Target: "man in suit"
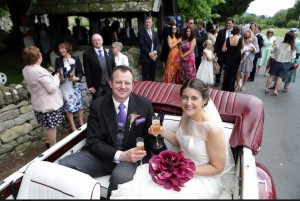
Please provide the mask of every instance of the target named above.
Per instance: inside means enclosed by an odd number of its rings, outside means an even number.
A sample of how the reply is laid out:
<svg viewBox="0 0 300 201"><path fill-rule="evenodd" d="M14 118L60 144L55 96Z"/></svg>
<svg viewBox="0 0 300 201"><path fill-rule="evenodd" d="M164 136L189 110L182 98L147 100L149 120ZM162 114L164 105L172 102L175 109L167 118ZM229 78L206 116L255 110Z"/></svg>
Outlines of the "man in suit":
<svg viewBox="0 0 300 201"><path fill-rule="evenodd" d="M159 41L158 36L156 32L152 30L153 20L152 22L152 17L146 17L145 22L145 27L140 30L138 34L139 45L140 49L140 59L142 66L142 79L143 81L148 80L155 81L156 72L157 64L157 60L159 49Z"/></svg>
<svg viewBox="0 0 300 201"><path fill-rule="evenodd" d="M132 92L133 86L133 77L132 68L125 66L117 66L113 71L110 83L113 92L95 100L91 103L87 126L87 145L84 150L66 157L59 162L60 164L80 171L90 175L92 177L98 177L107 175L111 175L107 198L109 198L112 190L117 189L118 185L132 180L140 160L144 163L148 162L151 156L151 152L156 154L160 151L154 149L151 144L155 142L154 137L147 132L152 123L152 117L154 114L151 101L147 98ZM145 144L145 150L138 150L136 147L136 137L143 137ZM122 111L125 112L126 120L122 125L117 119L121 110L120 105L126 106ZM130 115L137 114L140 115L132 123ZM167 148L164 145L163 149Z"/></svg>
<svg viewBox="0 0 300 201"><path fill-rule="evenodd" d="M205 21L201 21L198 26L200 35L199 39L197 41L198 52L199 58L198 63L196 65L196 69L198 70L200 64L202 59L204 47L203 48L203 44L208 38L208 34L206 30L205 31L206 23Z"/></svg>
<svg viewBox="0 0 300 201"><path fill-rule="evenodd" d="M107 52L103 47L103 39L101 35L97 34L93 34L92 39L92 45L94 46L83 53L83 62L84 70L86 78L87 86L89 90L92 95L93 100L100 96L104 95L111 91L109 84L109 80L113 69L115 67L115 63L111 48Z"/></svg>
<svg viewBox="0 0 300 201"><path fill-rule="evenodd" d="M254 33L257 39L257 41L259 48L260 51L257 53L255 55L253 62L253 68L250 74L248 82L249 81L254 81L256 73L257 66L257 62L259 58L261 58L262 54L261 56L261 49L263 46L263 42L264 42L263 38L260 33L261 33L262 28L260 26L256 26L255 33Z"/></svg>
<svg viewBox="0 0 300 201"><path fill-rule="evenodd" d="M120 39L123 44L123 45L128 46L130 46L135 45L136 39L136 35L133 28L132 29L131 24L129 20L126 20L125 23L125 27L120 30Z"/></svg>
<svg viewBox="0 0 300 201"><path fill-rule="evenodd" d="M76 27L75 25L72 29L73 36L77 41L79 45L87 45L88 37L88 32L86 27L80 25L80 19L78 18L75 19Z"/></svg>
<svg viewBox="0 0 300 201"><path fill-rule="evenodd" d="M216 82L214 86L214 87L218 87L220 83L221 76L223 68L225 64L226 58L226 53L222 51L222 48L224 43L227 38L231 36L231 31L234 25L234 21L232 18L228 18L226 22L226 28L220 30L218 33L215 44L214 49L215 58L216 57L218 58L218 62L220 66L220 70L219 74L216 74Z"/></svg>

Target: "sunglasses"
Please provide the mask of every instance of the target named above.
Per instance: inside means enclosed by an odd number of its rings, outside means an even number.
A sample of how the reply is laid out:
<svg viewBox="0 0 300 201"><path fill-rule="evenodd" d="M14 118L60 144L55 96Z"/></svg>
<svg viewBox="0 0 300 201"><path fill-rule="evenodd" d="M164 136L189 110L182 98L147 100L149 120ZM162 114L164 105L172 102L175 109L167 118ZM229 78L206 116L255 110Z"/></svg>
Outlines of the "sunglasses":
<svg viewBox="0 0 300 201"><path fill-rule="evenodd" d="M272 33L273 35L273 32L269 32L269 31L266 33Z"/></svg>

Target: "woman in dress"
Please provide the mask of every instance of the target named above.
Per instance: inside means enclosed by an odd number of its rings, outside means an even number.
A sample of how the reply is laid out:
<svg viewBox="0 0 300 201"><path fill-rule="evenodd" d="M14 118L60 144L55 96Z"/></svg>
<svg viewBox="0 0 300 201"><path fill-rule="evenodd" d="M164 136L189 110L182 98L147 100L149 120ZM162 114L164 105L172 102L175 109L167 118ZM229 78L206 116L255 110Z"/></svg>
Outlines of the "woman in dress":
<svg viewBox="0 0 300 201"><path fill-rule="evenodd" d="M195 34L193 28L189 25L184 29L184 33L182 38L181 53L181 61L180 74L180 78L181 82L184 82L189 79L197 77L196 76L195 57L194 50L196 43Z"/></svg>
<svg viewBox="0 0 300 201"><path fill-rule="evenodd" d="M179 127L176 133L172 133L162 126L161 131L162 135L167 141L176 146L184 153L184 157L190 159L195 163L196 167L193 178L184 184L180 192L164 189L163 186L154 183L149 173L149 164L145 164L138 167L135 175L132 181L118 186L118 190L112 192L110 199L217 199L221 191L225 189L232 192L235 179L235 174L234 162L229 143L229 137L225 136L220 123L212 114L204 111L210 99L209 92L209 85L198 79L190 79L185 82L180 90L181 102L183 113ZM151 126L148 131L152 135Z"/></svg>
<svg viewBox="0 0 300 201"><path fill-rule="evenodd" d="M66 113L67 118L70 124L72 131L76 131L76 127L74 121L73 113L77 112L80 126L84 125L83 116L83 104L84 106L83 98L82 89L83 91L83 86L81 82L81 79L83 75L82 65L78 56L71 56L72 44L66 41L59 43L59 51L61 55L60 57L56 58L55 63L55 72L60 73L61 83L60 88L62 92L64 100L64 110Z"/></svg>
<svg viewBox="0 0 300 201"><path fill-rule="evenodd" d="M123 49L123 44L120 42L113 42L112 45L112 50L114 57L116 65L117 66L122 65L129 66L129 63L128 58L125 54L121 53L122 47Z"/></svg>
<svg viewBox="0 0 300 201"><path fill-rule="evenodd" d="M241 53L242 54L242 58L238 71L236 79L237 83L237 90L239 87L241 91L244 91L245 90L245 86L248 80L248 77L252 70L253 66L253 62L255 55L256 48L255 47L253 43L253 38L252 40L253 35L252 31L249 29L244 32L244 34L243 47ZM241 87L240 85L240 81L242 74L241 76L242 72L244 74L243 83Z"/></svg>
<svg viewBox="0 0 300 201"><path fill-rule="evenodd" d="M294 34L295 40L296 52L297 50L295 61L294 59L292 63L293 69L290 69L287 76L283 79L284 83L285 83L282 92L288 92L288 90L290 83L295 83L296 79L296 75L297 69L299 65L300 60L299 56L300 52L300 41L298 38L297 40L298 32L299 31L297 28L293 28L289 31Z"/></svg>
<svg viewBox="0 0 300 201"><path fill-rule="evenodd" d="M263 39L263 46L261 49L262 57L258 59L257 66L258 64L258 68L256 74L259 74L260 69L262 66L265 67L267 66L271 53L272 48L273 48L276 43L276 38L274 35L274 29L270 28L269 28L267 32L265 37ZM264 75L266 76L268 72L269 69L266 68Z"/></svg>
<svg viewBox="0 0 300 201"><path fill-rule="evenodd" d="M42 60L42 55L39 48L35 46L30 46L23 49L22 57L26 64L22 72L25 80L27 89L31 96L31 101L34 112L38 123L41 125L46 136L46 147L48 148L56 143L56 128L64 122L63 105L63 100L61 92L59 88L60 82L58 73L53 76L46 69L41 66Z"/></svg>
<svg viewBox="0 0 300 201"><path fill-rule="evenodd" d="M224 78L222 86L222 90L225 91L235 92L235 84L237 72L240 64L241 58L241 49L243 48L242 43L242 37L240 37L240 30L239 26L234 26L231 32L232 36L227 38L222 48L222 51L226 53L226 58L224 72Z"/></svg>
<svg viewBox="0 0 300 201"><path fill-rule="evenodd" d="M280 87L282 80L288 73L291 63L292 60L296 58L296 51L294 34L290 32L287 32L284 37L284 41L276 45L275 46L272 51L273 52L272 59L272 63L269 71L270 75L267 80L266 83L265 93L268 94L270 85L275 77L277 77L273 95L278 96L278 88Z"/></svg>
<svg viewBox="0 0 300 201"><path fill-rule="evenodd" d="M196 75L197 78L200 79L208 84L214 84L213 64L213 59L214 61L215 57L212 50L211 51L213 44L211 40L206 40L203 45L204 47L203 53L203 57L202 59Z"/></svg>
<svg viewBox="0 0 300 201"><path fill-rule="evenodd" d="M178 38L178 34L176 25L174 25L172 26L167 38L167 42L170 50L168 56L164 73L162 80L162 82L170 83L175 81L174 77L175 75L179 70L181 64L180 59L180 50L179 45L180 45L182 41L181 38Z"/></svg>

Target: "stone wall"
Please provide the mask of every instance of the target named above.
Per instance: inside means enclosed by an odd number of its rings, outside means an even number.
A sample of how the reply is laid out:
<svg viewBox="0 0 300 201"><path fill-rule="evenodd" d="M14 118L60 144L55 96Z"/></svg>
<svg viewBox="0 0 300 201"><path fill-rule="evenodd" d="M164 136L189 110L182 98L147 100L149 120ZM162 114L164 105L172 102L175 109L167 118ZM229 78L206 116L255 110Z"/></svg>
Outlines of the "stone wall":
<svg viewBox="0 0 300 201"><path fill-rule="evenodd" d="M26 89L26 84L24 81L19 84L12 84L7 87L4 84L0 83L0 163L15 153L22 155L22 152L33 144L36 143L44 142L45 136L41 127L37 123L30 100L30 95ZM141 80L141 67L139 63L139 49L132 47L130 48L124 48L124 53L128 56L130 67L132 67L135 77L135 81ZM92 99L92 97L87 88L84 75L82 81L83 85L84 107L84 119L87 120L89 106ZM63 133L68 133L72 132L66 117L65 123L58 128L57 136ZM79 50L73 53L79 56L82 62L82 54L84 50ZM54 51L51 55L52 66L57 56ZM77 123L77 115L74 113L75 121Z"/></svg>
<svg viewBox="0 0 300 201"><path fill-rule="evenodd" d="M26 89L26 83L23 82L17 85L11 85L6 87L2 84L0 84L0 144L0 163L9 157L13 154L17 154L22 155L22 153L25 149L29 148L32 144L44 142L45 138L44 132L40 126L37 122L32 107L30 99L30 95ZM82 81L83 83L84 109L84 119L87 120L89 106L92 99L92 97L88 90L86 86L85 77L83 77ZM72 132L69 124L66 117L65 122L60 126L58 128L57 134L58 136L64 133L70 133ZM75 122L78 122L77 115L78 114L74 114Z"/></svg>

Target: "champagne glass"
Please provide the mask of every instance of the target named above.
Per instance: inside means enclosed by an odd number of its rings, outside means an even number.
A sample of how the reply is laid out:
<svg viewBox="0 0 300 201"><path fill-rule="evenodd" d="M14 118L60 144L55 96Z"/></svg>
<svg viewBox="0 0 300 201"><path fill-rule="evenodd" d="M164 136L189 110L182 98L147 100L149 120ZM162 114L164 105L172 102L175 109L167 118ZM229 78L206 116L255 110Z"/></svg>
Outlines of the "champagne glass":
<svg viewBox="0 0 300 201"><path fill-rule="evenodd" d="M155 115L153 116L152 117L152 126L151 124L153 134L156 136L156 142L153 146L153 148L158 149L162 148L162 142L161 144L158 140L158 135L161 134L160 121L160 117Z"/></svg>
<svg viewBox="0 0 300 201"><path fill-rule="evenodd" d="M136 148L139 150L144 150L144 138L142 137L137 137L136 140ZM142 160L140 160L140 165L142 165Z"/></svg>

